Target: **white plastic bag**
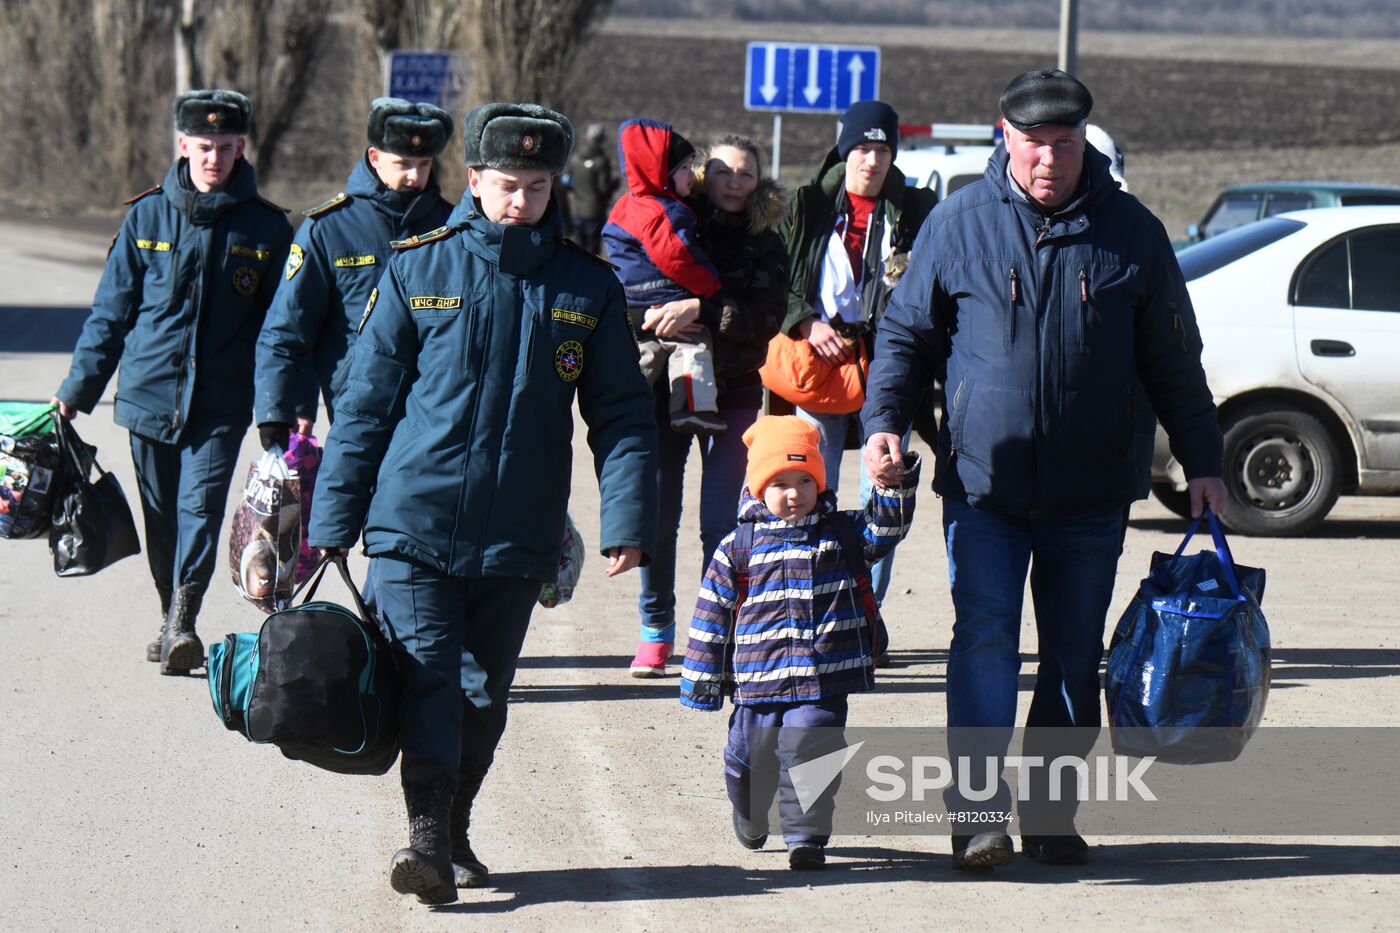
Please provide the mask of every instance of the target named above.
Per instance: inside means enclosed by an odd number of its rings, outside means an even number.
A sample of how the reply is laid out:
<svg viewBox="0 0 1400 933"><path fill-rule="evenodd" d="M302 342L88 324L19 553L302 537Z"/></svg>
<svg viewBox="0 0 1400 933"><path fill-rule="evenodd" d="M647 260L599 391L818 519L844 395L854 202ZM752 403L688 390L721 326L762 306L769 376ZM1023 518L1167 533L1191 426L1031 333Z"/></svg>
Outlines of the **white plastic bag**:
<svg viewBox="0 0 1400 933"><path fill-rule="evenodd" d="M267 614L287 605L293 593L301 535L300 480L284 463L282 448L274 446L250 467L243 497L234 513L230 535L230 569L235 585L244 597Z"/></svg>

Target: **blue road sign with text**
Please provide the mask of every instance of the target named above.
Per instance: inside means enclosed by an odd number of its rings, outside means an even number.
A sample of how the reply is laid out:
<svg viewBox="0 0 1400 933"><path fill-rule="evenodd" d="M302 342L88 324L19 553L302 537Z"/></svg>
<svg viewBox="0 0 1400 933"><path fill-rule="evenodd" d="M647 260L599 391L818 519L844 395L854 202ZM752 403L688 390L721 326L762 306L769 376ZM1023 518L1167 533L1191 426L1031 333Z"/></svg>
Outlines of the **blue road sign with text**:
<svg viewBox="0 0 1400 933"><path fill-rule="evenodd" d="M446 106L452 88L452 57L449 53L409 51L395 51L390 54L388 96L400 98L419 103L427 103L442 107Z"/></svg>
<svg viewBox="0 0 1400 933"><path fill-rule="evenodd" d="M745 109L794 112L841 113L855 102L878 98L880 54L879 47L818 45L765 42L749 42L747 49L745 93Z"/></svg>

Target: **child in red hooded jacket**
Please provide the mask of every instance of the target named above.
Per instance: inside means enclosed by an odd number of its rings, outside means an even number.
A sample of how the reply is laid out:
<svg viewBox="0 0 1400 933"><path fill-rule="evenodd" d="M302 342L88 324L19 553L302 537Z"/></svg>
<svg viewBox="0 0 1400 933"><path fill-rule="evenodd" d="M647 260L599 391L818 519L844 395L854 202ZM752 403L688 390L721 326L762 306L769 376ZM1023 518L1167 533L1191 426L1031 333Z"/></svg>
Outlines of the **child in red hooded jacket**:
<svg viewBox="0 0 1400 933"><path fill-rule="evenodd" d="M663 336L656 330L666 330L660 310L669 303L714 297L720 286L718 273L696 238L697 215L681 200L689 195L694 181L691 163L695 148L669 125L647 119L625 121L618 130L619 159L629 190L615 204L602 233L609 260L617 266L637 332L643 372L653 386L665 371L670 387L670 426L676 431L708 435L724 432L727 423L717 414L717 386L709 329L695 322Z"/></svg>

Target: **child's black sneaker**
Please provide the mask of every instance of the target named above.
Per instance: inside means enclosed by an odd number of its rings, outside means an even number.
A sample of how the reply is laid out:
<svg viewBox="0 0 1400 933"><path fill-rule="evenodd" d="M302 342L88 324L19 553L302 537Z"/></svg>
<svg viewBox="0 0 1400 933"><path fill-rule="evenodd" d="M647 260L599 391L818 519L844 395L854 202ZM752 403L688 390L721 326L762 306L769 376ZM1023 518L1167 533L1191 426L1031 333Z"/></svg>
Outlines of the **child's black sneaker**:
<svg viewBox="0 0 1400 933"><path fill-rule="evenodd" d="M758 831L740 814L736 807L732 812L732 821L734 832L741 845L750 850L760 850L767 840L767 833Z"/></svg>
<svg viewBox="0 0 1400 933"><path fill-rule="evenodd" d="M788 858L790 870L813 870L822 869L825 864L824 846L808 843L789 843L788 848Z"/></svg>

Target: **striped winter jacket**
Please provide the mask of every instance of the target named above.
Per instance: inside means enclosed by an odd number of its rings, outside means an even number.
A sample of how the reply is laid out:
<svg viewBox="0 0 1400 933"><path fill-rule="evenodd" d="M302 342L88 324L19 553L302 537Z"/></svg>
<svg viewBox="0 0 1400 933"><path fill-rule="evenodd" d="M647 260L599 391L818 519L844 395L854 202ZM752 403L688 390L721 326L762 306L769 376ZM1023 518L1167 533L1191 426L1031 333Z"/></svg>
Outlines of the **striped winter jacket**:
<svg viewBox="0 0 1400 933"><path fill-rule="evenodd" d="M739 593L734 531L720 543L704 575L690 628L680 687L682 704L695 709L719 710L724 681L734 679L734 704L802 703L869 690L873 684L871 634L848 559L842 554L830 517L837 509L834 492L823 491L813 512L795 524L780 520L746 489L740 503L739 521L754 523L753 547L748 559L747 591ZM875 488L863 513L851 512L864 537L864 562L867 567L884 557L907 533L912 521L919 470L918 455L907 454L901 489ZM725 650L733 642L732 658Z"/></svg>

